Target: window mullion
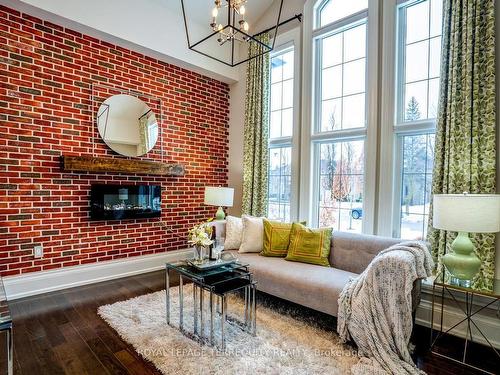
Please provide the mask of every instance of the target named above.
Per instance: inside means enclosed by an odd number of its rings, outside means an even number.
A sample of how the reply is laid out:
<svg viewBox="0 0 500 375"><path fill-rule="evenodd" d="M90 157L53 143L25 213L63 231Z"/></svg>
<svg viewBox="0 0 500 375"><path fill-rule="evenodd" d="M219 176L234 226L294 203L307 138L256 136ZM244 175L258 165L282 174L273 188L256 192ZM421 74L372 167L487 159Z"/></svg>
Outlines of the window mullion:
<svg viewBox="0 0 500 375"><path fill-rule="evenodd" d="M321 35L325 35L333 31L341 29L347 27L352 27L352 25L368 17L368 9L366 9L337 21L318 28L314 29L312 34L313 38Z"/></svg>

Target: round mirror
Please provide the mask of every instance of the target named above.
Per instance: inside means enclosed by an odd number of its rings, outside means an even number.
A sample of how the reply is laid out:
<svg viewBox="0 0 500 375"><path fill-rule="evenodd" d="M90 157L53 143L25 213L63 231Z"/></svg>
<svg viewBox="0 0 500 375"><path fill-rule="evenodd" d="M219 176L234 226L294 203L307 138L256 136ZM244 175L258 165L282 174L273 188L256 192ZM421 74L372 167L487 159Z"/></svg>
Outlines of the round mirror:
<svg viewBox="0 0 500 375"><path fill-rule="evenodd" d="M133 157L145 155L155 146L158 138L158 124L155 114L149 106L137 97L124 94L120 94L111 96L102 103L97 112L97 123L99 134L106 144L114 151L122 155Z"/></svg>

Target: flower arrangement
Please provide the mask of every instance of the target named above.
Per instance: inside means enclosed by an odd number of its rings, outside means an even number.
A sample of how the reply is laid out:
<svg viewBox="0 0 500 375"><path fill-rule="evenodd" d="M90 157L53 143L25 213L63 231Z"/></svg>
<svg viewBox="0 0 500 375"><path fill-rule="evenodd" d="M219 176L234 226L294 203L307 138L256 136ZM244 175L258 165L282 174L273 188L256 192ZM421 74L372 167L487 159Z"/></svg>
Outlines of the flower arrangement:
<svg viewBox="0 0 500 375"><path fill-rule="evenodd" d="M210 239L213 231L213 227L208 224L213 220L211 218L207 221L196 225L188 231L188 243L194 246L203 246L203 247L211 245L214 241Z"/></svg>

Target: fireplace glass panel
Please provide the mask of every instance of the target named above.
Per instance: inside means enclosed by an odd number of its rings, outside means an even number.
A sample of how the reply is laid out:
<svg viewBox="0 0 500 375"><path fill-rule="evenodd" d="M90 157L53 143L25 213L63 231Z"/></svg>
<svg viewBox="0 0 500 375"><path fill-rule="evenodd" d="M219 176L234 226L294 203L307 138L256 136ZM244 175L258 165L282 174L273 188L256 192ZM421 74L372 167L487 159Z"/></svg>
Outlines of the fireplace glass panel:
<svg viewBox="0 0 500 375"><path fill-rule="evenodd" d="M91 194L91 220L111 220L132 219L157 217L161 216L161 187L156 185L92 185Z"/></svg>

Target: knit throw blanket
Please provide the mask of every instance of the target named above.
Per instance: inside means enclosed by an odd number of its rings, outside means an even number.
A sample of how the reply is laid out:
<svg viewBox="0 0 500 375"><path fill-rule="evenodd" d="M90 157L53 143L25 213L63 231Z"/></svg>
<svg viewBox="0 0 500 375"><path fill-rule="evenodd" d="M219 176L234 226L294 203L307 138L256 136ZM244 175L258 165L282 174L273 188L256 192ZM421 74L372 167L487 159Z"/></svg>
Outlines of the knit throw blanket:
<svg viewBox="0 0 500 375"><path fill-rule="evenodd" d="M351 279L344 288L339 298L338 325L337 329L342 341L354 340L358 347L358 353L363 358L350 370L356 375L388 374L424 374L414 364L409 353L408 346L412 329L412 291L414 280L430 276L433 268L433 261L427 246L421 242L403 242L382 251L374 258L365 271L355 278Z"/></svg>

